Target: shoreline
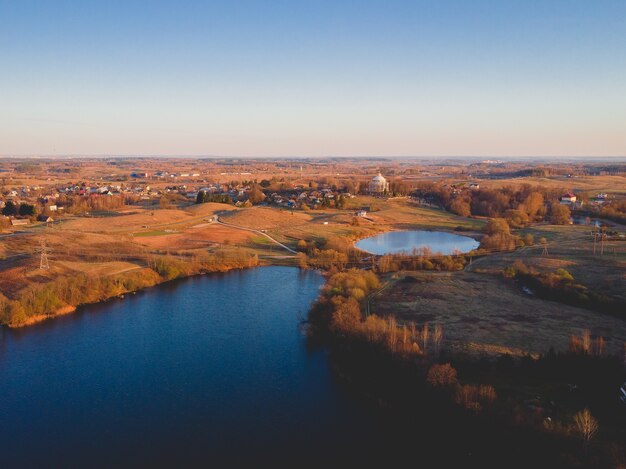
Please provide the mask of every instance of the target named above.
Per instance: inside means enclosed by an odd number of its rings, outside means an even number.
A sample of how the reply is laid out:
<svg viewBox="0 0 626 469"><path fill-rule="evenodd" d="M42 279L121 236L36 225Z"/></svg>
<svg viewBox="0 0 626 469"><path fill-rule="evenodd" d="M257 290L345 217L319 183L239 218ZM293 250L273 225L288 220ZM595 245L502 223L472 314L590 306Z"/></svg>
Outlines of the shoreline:
<svg viewBox="0 0 626 469"><path fill-rule="evenodd" d="M163 278L153 284L144 286L136 289L126 290L120 292L95 301L80 302L74 305L70 304L64 305L49 313L36 314L28 317L22 322L18 324L13 324L9 323L0 325L0 327L5 327L9 329L21 329L76 312L80 307L90 305L103 304L116 299L121 299L128 294L134 294L171 282L178 280L183 280L198 276L216 273L224 273L236 270L241 270L269 266L273 264L259 264L247 266L235 266L223 268L213 271L205 270L182 275L171 279Z"/></svg>

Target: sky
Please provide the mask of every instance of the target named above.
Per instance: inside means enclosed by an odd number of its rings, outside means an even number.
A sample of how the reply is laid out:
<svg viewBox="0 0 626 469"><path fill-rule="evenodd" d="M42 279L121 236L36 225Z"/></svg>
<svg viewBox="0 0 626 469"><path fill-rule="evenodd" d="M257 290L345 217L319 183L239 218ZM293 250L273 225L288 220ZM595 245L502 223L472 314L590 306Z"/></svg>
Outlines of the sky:
<svg viewBox="0 0 626 469"><path fill-rule="evenodd" d="M376 156L626 156L626 0L381 0L189 1L151 0L63 1L0 0L0 155Z"/></svg>

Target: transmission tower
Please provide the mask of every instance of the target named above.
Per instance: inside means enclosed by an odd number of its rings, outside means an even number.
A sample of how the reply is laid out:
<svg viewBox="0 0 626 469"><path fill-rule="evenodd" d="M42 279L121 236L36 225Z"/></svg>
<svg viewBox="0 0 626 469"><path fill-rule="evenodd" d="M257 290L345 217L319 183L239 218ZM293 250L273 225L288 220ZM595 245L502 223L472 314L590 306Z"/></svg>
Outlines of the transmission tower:
<svg viewBox="0 0 626 469"><path fill-rule="evenodd" d="M40 253L40 264L39 268L42 270L49 270L48 252L51 250L47 247L45 238L40 239L40 247L35 250Z"/></svg>

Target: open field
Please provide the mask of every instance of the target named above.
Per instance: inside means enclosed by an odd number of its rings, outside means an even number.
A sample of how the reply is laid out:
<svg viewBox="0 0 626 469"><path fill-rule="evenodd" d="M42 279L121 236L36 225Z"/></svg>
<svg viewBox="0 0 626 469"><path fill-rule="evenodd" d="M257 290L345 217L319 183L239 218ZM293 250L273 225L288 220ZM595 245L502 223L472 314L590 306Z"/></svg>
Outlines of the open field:
<svg viewBox="0 0 626 469"><path fill-rule="evenodd" d="M528 295L504 279L490 275L467 272L443 273L417 273L405 274L372 303L372 312L378 314L394 314L400 321L414 321L420 325L425 323L442 324L446 343L471 352L486 352L497 347L499 353L506 351L514 354L518 351L544 353L551 347L561 351L567 350L569 337L572 333L581 336L584 329L589 329L592 336L601 335L607 342L607 351L621 355L626 338L626 320L554 302L541 300Z"/></svg>
<svg viewBox="0 0 626 469"><path fill-rule="evenodd" d="M626 196L626 177L605 175L606 176L579 176L572 178L563 176L559 177L530 177L509 179L489 180L482 179L480 182L482 186L496 188L508 185L517 186L523 184L527 184L577 192L581 191L604 192L611 193L617 195Z"/></svg>
<svg viewBox="0 0 626 469"><path fill-rule="evenodd" d="M540 224L522 230L522 232L532 234L536 241L543 237L547 239L548 255L543 255L543 247L538 245L507 253L484 257L475 261L469 270L498 274L506 267L519 260L544 272L553 271L562 267L572 274L575 279L591 289L626 302L626 240L608 240L604 242L604 254L600 256L600 243L596 242L596 255L593 254L594 244L589 227L573 225L560 226ZM626 233L623 228L621 233Z"/></svg>
<svg viewBox="0 0 626 469"><path fill-rule="evenodd" d="M227 223L247 228L259 230L268 229L280 229L295 225L304 225L312 222L315 218L308 213L297 211L278 209L267 207L251 207L248 209L233 211L221 215L220 219Z"/></svg>
<svg viewBox="0 0 626 469"><path fill-rule="evenodd" d="M443 324L446 338L469 351L489 353L489 349L500 353L508 347L513 354L521 351L545 353L551 346L560 351L567 349L570 334L580 335L587 328L593 336L601 334L607 341L607 350L621 355L626 339L626 321L607 314L540 299L526 293L512 281L502 278L502 270L519 260L541 272L553 272L558 269L565 269L573 275L574 279L594 292L604 295L622 304L626 304L626 240L606 241L604 247L604 255L600 256L600 246L596 245L597 255L593 255L593 240L587 227L572 225L558 226L541 224L524 229L524 233L531 233L537 240L544 236L548 241L548 255L544 254L541 245L530 246L507 253L498 253L478 258L462 272L446 273L419 272L402 274L380 295L373 298L372 313L393 314L403 321L429 322Z"/></svg>

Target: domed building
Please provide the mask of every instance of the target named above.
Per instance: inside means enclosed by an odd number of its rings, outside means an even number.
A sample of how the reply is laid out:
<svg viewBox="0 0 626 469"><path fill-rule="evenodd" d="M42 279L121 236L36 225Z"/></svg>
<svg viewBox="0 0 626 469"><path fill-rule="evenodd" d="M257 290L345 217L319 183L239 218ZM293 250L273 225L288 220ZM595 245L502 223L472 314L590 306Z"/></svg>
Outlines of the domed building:
<svg viewBox="0 0 626 469"><path fill-rule="evenodd" d="M371 180L369 184L369 192L372 194L383 194L389 190L389 184L385 177L384 178L379 171L378 175L374 176Z"/></svg>

